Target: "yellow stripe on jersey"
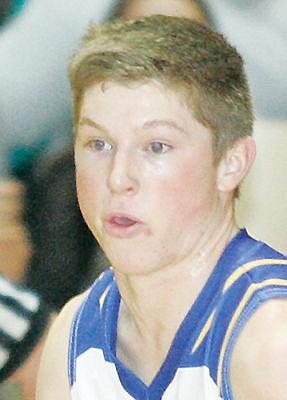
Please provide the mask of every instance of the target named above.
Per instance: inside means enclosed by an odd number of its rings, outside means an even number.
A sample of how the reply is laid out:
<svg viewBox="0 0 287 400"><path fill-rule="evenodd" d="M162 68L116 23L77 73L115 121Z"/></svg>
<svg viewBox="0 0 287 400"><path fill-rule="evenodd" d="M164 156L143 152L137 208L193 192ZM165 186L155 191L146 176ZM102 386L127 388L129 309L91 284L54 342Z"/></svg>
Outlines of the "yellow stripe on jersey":
<svg viewBox="0 0 287 400"><path fill-rule="evenodd" d="M99 299L100 310L102 310L102 308L104 304L104 302L109 291L111 287L111 285L109 285L105 290Z"/></svg>
<svg viewBox="0 0 287 400"><path fill-rule="evenodd" d="M282 265L287 265L287 260L275 259L258 259L260 260L255 260L245 264L237 268L226 281L223 289L223 293L227 291L232 284L237 280L245 273L255 268L260 266L264 266L273 264ZM213 321L215 310L213 310L207 320L201 331L198 336L196 341L192 348L192 354L196 351L201 344L208 333Z"/></svg>
<svg viewBox="0 0 287 400"><path fill-rule="evenodd" d="M258 259L260 260L255 260L245 264L235 270L231 275L226 281L223 289L223 293L238 279L245 273L256 267L266 265L276 264L279 265L287 265L287 260L275 259Z"/></svg>
<svg viewBox="0 0 287 400"><path fill-rule="evenodd" d="M192 353L194 353L198 348L199 347L206 336L212 324L215 312L215 310L213 310L213 311L206 322L201 331L195 343L192 348Z"/></svg>
<svg viewBox="0 0 287 400"><path fill-rule="evenodd" d="M284 286L287 287L287 281L283 279L270 279L257 283L251 284L243 297L232 317L227 330L225 336L221 350L219 360L217 376L217 383L221 392L222 386L222 377L223 361L226 350L233 331L236 324L244 308L256 290L269 286L274 285ZM276 260L277 264L282 260Z"/></svg>

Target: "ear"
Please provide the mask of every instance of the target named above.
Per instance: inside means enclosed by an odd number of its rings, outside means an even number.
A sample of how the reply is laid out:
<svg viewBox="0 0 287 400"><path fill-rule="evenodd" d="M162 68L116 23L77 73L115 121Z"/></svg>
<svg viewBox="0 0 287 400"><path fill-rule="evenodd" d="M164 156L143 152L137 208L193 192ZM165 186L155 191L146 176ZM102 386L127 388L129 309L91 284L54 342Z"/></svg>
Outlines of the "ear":
<svg viewBox="0 0 287 400"><path fill-rule="evenodd" d="M246 136L237 140L230 149L228 149L220 161L218 165L217 172L217 185L218 189L222 192L231 192L236 190L247 174L254 161L256 153L256 146L254 140L250 136Z"/></svg>

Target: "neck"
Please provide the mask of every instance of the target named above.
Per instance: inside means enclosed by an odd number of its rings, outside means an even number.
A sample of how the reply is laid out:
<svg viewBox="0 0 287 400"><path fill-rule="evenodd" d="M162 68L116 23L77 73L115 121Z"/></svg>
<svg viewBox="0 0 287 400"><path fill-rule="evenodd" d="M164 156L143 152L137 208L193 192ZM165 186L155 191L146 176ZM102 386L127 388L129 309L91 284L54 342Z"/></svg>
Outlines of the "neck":
<svg viewBox="0 0 287 400"><path fill-rule="evenodd" d="M139 376L143 375L145 381L150 382L164 360L167 354L177 330L212 272L225 247L238 230L231 218L208 235L203 235L187 258L181 261L176 265L167 266L162 270L145 275L125 275L115 272L120 292L123 299L120 310L118 329L118 356L135 371L140 371ZM139 357L142 359L147 358L143 364L148 365L149 371L146 375L142 372L143 368L142 364L137 368L138 361L134 363L131 360L137 352L146 355ZM152 363L153 358L156 366L151 368Z"/></svg>
<svg viewBox="0 0 287 400"><path fill-rule="evenodd" d="M163 269L144 275L126 275L115 271L116 278L123 301L130 317L140 322L142 319L146 327L149 321L151 323L162 320L166 321L167 314L173 314L173 308L178 312L186 302L188 310L201 290L214 268L224 249L238 230L238 229L231 218L208 234L202 235L190 253L176 264L168 265ZM149 327L147 330L151 332Z"/></svg>

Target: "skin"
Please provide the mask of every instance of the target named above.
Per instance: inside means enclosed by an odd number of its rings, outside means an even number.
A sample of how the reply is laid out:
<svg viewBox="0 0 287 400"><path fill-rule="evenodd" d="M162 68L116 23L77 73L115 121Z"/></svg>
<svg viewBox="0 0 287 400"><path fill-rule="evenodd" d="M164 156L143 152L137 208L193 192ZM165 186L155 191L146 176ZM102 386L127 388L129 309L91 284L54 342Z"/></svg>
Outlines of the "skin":
<svg viewBox="0 0 287 400"><path fill-rule="evenodd" d="M17 282L20 282L23 276L30 257L32 249L28 234L24 224L23 215L24 210L23 199L25 193L23 185L15 180L9 179L0 181L0 257L0 272L7 277Z"/></svg>
<svg viewBox="0 0 287 400"><path fill-rule="evenodd" d="M78 126L75 144L76 172L79 202L83 215L91 230L101 245L114 268L119 287L124 300L119 320L118 343L118 356L147 383L151 382L165 358L177 329L212 269L223 248L236 230L232 217L231 196L218 190L218 170L215 168L210 131L196 121L173 93L153 83L129 88L109 83L104 91L99 85L86 92ZM205 269L198 279L191 279L191 274L196 267L201 253L205 254ZM151 289L157 298L150 301ZM164 335L159 335L163 326L167 328ZM171 302L170 291L175 292ZM109 112L113 103L113 113Z"/></svg>
<svg viewBox="0 0 287 400"><path fill-rule="evenodd" d="M67 366L68 360L68 355L69 335L72 319L79 306L84 299L86 294L85 293L74 298L66 304L52 325L50 330L42 353L40 365L37 376L36 399L41 400L71 400L71 397L69 387Z"/></svg>
<svg viewBox="0 0 287 400"><path fill-rule="evenodd" d="M190 0L156 0L158 1L150 0L127 0L125 4L123 11L123 15L127 18L133 18L139 16L146 16L155 14L159 14L170 15L195 19L203 23L207 23L207 19L203 11L196 1Z"/></svg>
<svg viewBox="0 0 287 400"><path fill-rule="evenodd" d="M144 275L177 265L183 262L190 264L190 259L202 249L216 231L219 221L225 220L225 206L229 199L225 198L216 190L217 180L217 171L214 164L210 132L197 122L172 93L163 90L156 85L150 84L129 89L116 85L108 85L104 93L99 85L87 91L82 109L75 142L75 158L78 194L80 206L85 219L91 230L104 249L116 271L131 275ZM131 226L120 225L120 218L128 218L136 223ZM109 111L113 103L113 113Z"/></svg>
<svg viewBox="0 0 287 400"><path fill-rule="evenodd" d="M129 88L108 82L103 89L96 85L86 92L83 103L75 141L78 194L82 212L90 228L102 245L112 263L122 299L117 330L117 357L136 373L147 384L151 383L165 358L178 327L206 281L223 249L237 230L233 217L233 194L252 164L255 154L254 142L249 138L240 139L229 149L218 164L214 164L210 132L196 121L174 92L170 92L154 82ZM286 318L287 306L285 300L270 300L258 310L243 329L235 346L231 362L231 383L234 399L271 400L285 399L287 391L285 375L287 354L286 336L287 332ZM40 370L37 399L70 399L67 377L67 350L70 325L75 311L85 295L69 302L57 320L49 335ZM196 274L199 254L204 255L205 267ZM49 391L45 384L49 378Z"/></svg>
<svg viewBox="0 0 287 400"><path fill-rule="evenodd" d="M239 337L232 356L230 369L233 396L235 400L255 399L272 400L287 400L287 383L286 379L287 361L287 300L283 299L275 299L264 303L248 322Z"/></svg>

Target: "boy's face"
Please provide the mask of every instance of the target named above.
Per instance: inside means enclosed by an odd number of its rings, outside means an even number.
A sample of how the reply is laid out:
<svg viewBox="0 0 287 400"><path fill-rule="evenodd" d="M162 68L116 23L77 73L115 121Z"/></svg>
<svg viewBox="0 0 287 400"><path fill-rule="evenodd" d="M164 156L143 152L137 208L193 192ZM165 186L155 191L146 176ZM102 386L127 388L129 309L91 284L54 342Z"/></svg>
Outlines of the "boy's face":
<svg viewBox="0 0 287 400"><path fill-rule="evenodd" d="M198 241L202 241L219 224L223 214L223 207L219 190L217 188L217 170L214 163L210 131L195 120L174 92L165 90L160 86L151 83L130 88L110 82L103 91L101 86L97 85L88 90L84 97L75 142L75 156L78 194L80 206L85 219L91 230L103 248L115 269L124 273L135 274L147 273L189 260Z"/></svg>

